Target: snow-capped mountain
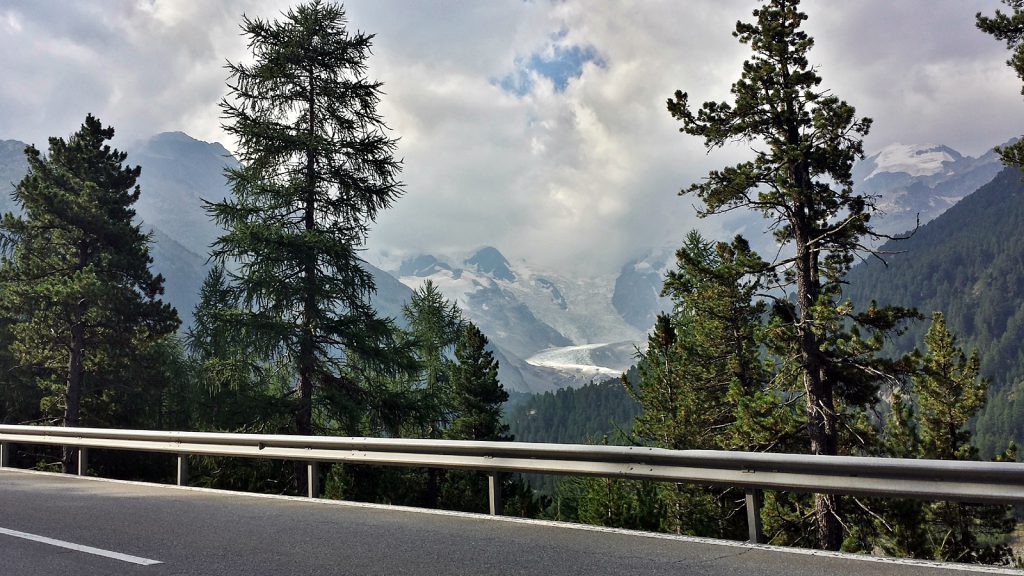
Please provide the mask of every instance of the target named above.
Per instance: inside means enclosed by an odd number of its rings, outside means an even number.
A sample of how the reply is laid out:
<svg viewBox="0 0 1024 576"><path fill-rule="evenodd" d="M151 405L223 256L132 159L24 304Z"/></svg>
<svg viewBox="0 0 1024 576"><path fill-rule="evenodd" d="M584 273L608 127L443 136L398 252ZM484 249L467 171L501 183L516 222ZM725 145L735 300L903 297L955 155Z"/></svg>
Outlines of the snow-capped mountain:
<svg viewBox="0 0 1024 576"><path fill-rule="evenodd" d="M548 389L563 385L585 383L596 377L618 374L631 364L636 345L644 340L646 331L628 323L612 303L612 295L617 278L613 276L571 278L532 269L525 263L512 264L495 247L484 247L463 259L421 254L403 261L394 272L403 284L415 290L426 280L432 281L448 299L456 302L469 318L481 328L491 341L511 362L513 358L525 360L525 364L542 369L539 374L549 383L535 382L529 387ZM527 381L533 380L539 373L532 371L522 377Z"/></svg>
<svg viewBox="0 0 1024 576"><path fill-rule="evenodd" d="M872 221L879 232L891 235L913 230L918 223L923 224L933 219L964 197L993 179L1002 168L998 155L991 150L977 158L966 156L944 145L907 145L896 143L885 147L858 163L853 170L854 187L857 192L877 196L876 203L881 212Z"/></svg>

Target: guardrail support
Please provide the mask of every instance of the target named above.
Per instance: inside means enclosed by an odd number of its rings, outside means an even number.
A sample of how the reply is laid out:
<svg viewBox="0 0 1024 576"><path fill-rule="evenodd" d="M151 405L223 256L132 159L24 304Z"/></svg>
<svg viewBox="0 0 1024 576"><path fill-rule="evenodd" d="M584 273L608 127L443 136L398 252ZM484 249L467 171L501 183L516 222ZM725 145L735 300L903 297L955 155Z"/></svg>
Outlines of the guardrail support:
<svg viewBox="0 0 1024 576"><path fill-rule="evenodd" d="M6 467L10 466L11 454L13 449L12 445L8 443L4 443L0 442L0 467Z"/></svg>
<svg viewBox="0 0 1024 576"><path fill-rule="evenodd" d="M319 477L319 464L315 461L311 461L307 463L307 495L311 498L319 498L320 494Z"/></svg>
<svg viewBox="0 0 1024 576"><path fill-rule="evenodd" d="M746 491L746 504L748 528L748 541L751 543L762 544L766 543L761 517L761 509L763 502L763 491L755 488L748 488Z"/></svg>
<svg viewBox="0 0 1024 576"><path fill-rule="evenodd" d="M179 486L187 486L189 479L189 458L188 454L177 454L176 465L176 484Z"/></svg>
<svg viewBox="0 0 1024 576"><path fill-rule="evenodd" d="M86 477L88 469L88 449L84 447L78 447L74 449L77 451L77 475Z"/></svg>
<svg viewBox="0 0 1024 576"><path fill-rule="evenodd" d="M488 472L489 511L490 515L503 515L503 503L501 485L501 474L496 470Z"/></svg>

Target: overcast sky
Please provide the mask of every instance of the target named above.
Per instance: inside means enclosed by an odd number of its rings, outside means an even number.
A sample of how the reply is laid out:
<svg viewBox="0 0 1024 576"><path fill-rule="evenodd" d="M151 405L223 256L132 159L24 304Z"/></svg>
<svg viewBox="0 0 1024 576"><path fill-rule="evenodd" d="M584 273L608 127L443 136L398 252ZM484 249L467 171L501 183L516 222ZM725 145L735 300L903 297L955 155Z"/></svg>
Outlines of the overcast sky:
<svg viewBox="0 0 1024 576"><path fill-rule="evenodd" d="M754 0L534 1L473 1L351 0L345 3L351 28L377 34L369 75L386 83L381 112L399 142L406 193L372 228L370 243L373 253L459 252L488 244L536 266L610 271L649 248L675 244L693 226L723 240L739 230L753 237L764 233L760 227L724 220L696 220L692 199L675 195L711 168L742 157L742 148L707 155L699 139L680 134L664 103L677 88L689 92L694 102L725 98L749 52L730 35L737 19L749 20ZM217 104L226 92L224 62L246 59L245 43L238 30L241 14L274 19L291 3L278 0L0 0L0 138L44 144L47 136L70 134L90 111L118 130L120 147L159 132L177 130L233 148L221 130ZM807 28L817 41L810 57L831 90L876 122L865 144L868 153L890 143L942 143L973 156L1024 131L1024 105L1018 80L1006 65L1007 48L974 28L975 12L991 13L1002 4L995 0L806 1Z"/></svg>

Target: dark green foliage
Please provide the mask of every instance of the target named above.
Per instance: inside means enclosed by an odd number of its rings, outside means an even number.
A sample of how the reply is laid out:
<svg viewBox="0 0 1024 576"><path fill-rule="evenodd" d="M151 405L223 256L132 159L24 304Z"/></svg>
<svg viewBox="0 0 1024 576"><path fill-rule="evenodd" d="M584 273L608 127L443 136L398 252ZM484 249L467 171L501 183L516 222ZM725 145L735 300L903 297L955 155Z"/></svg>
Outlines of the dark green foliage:
<svg viewBox="0 0 1024 576"><path fill-rule="evenodd" d="M292 433L307 434L325 430L358 433L368 395L361 373L386 369L391 362L394 326L377 317L367 300L374 289L373 277L361 266L358 250L365 240L371 222L400 195L399 164L394 158L395 143L376 111L382 86L364 77L373 36L349 31L342 6L316 0L284 12L282 20L243 19L242 29L254 58L253 64L228 64L230 94L222 103L226 131L237 139L240 167L226 171L234 196L208 206L210 214L225 230L212 249L218 262L229 262L229 295L238 307L229 317L231 326L247 337L246 345L259 357L273 362L286 359L295 372L290 380L296 388ZM305 468L296 467L297 485L304 485Z"/></svg>
<svg viewBox="0 0 1024 576"><path fill-rule="evenodd" d="M479 328L469 321L463 325L460 337L455 347L455 364L452 368L452 409L455 416L445 435L448 439L463 440L510 441L508 426L501 421L502 406L508 399L508 394L497 379L498 363L487 349L489 342ZM484 473L452 470L445 473L445 482L442 488L441 499L443 507L473 511L486 511L488 504L487 477ZM521 481L510 479L503 483L510 485Z"/></svg>
<svg viewBox="0 0 1024 576"><path fill-rule="evenodd" d="M634 418L640 413L640 406L629 394L620 381L612 379L601 382L588 384L578 388L563 388L556 391L531 396L507 412L505 419L509 426L509 431L518 441L549 443L600 443L604 437L613 437L616 431L627 431L631 429Z"/></svg>
<svg viewBox="0 0 1024 576"><path fill-rule="evenodd" d="M805 429L810 453L827 455L854 452L859 435L845 435L860 411L876 402L879 385L899 367L875 357L884 336L912 313L904 310L871 308L861 313L840 300L840 284L867 236L873 236L869 220L874 207L871 199L852 190L851 165L863 156L862 141L872 121L857 117L854 108L820 86L822 81L807 55L815 42L800 28L807 15L799 11L799 0L766 0L754 13L756 23L737 23L734 36L753 50L732 90L735 102L707 102L695 113L690 107L688 95L680 90L667 102L670 113L682 123L682 132L703 138L709 151L738 140L750 145L754 159L708 173L707 178L683 191L703 201L702 217L743 208L762 213L782 249L770 263L751 258L739 264L767 290L792 294L792 299L780 298L773 307L767 344L780 361L779 376L805 397ZM837 498L821 494L815 498L819 547L837 550L843 542Z"/></svg>
<svg viewBox="0 0 1024 576"><path fill-rule="evenodd" d="M765 305L755 302L760 281L748 271L762 263L741 237L729 244L708 242L696 232L691 232L677 253L677 268L667 275L664 292L673 302L672 314L659 315L645 354L638 357L638 380L631 392L643 409L633 429L635 442L671 449L727 449L792 451L797 449L802 416L787 400L787 390L780 388L761 358ZM712 489L684 484L660 484L653 492L665 514L660 529L678 533L741 539L745 533L744 500L735 490Z"/></svg>
<svg viewBox="0 0 1024 576"><path fill-rule="evenodd" d="M9 351L20 366L30 370L42 392L42 418L69 426L110 424L117 415L135 416L142 410L159 410L148 403L160 394L152 389L161 379L145 362L153 346L176 329L179 323L175 310L161 301L163 278L150 272L149 238L134 221L134 205L141 192L135 184L141 169L123 166L127 155L105 144L114 136L114 128L103 128L99 120L89 114L79 131L66 140L50 137L48 157L30 145L25 151L30 169L13 194L22 215L5 214L0 228L7 251L0 268L0 314L7 320L12 340ZM73 465L73 450L63 456L65 471Z"/></svg>
<svg viewBox="0 0 1024 576"><path fill-rule="evenodd" d="M502 406L509 398L497 377L498 363L488 349L488 340L476 326L464 320L461 312L455 304L446 300L434 284L429 281L415 291L403 310L408 328L403 341L411 352L414 363L411 370L397 372L381 378L374 401L367 406L369 413L361 428L368 433L418 438L440 438L460 440L511 441L501 417ZM328 478L326 494L351 499L486 513L488 507L487 475L480 472L452 470L389 468L361 465L333 466ZM528 485L517 477L503 476L502 482L507 514L537 514L546 504L533 495Z"/></svg>
<svg viewBox="0 0 1024 576"><path fill-rule="evenodd" d="M418 428L408 429L402 433L416 437L440 438L450 426L454 417L455 395L453 380L454 363L452 357L465 325L461 312L453 302L448 302L432 282L428 279L420 288L416 289L403 310L415 356L419 364L419 377L412 381L418 401Z"/></svg>
<svg viewBox="0 0 1024 576"><path fill-rule="evenodd" d="M508 394L498 380L498 363L487 348L489 341L474 323L466 322L454 351L456 363L452 375L452 406L456 416L446 434L449 439L505 441L511 440L508 434L509 427L501 421L502 406L508 399Z"/></svg>
<svg viewBox="0 0 1024 576"><path fill-rule="evenodd" d="M1019 170L1006 169L994 179L898 244L882 245L886 263L873 259L851 269L844 291L853 302L863 306L874 299L925 310L942 311L951 331L957 334L965 346L977 351L982 375L992 381L987 400L973 427L982 457L990 458L1002 452L1010 440L1024 440L1024 402L1018 402L1024 383L1024 353L1020 345L1024 338L1024 191ZM893 353L903 353L923 344L927 325L917 324L902 336L894 339L889 348Z"/></svg>
<svg viewBox="0 0 1024 576"><path fill-rule="evenodd" d="M248 334L237 327L231 320L239 313L236 296L229 288L223 265L215 265L209 272L200 290L200 301L193 312L194 324L188 331L187 342L197 386L191 400L194 406L192 425L197 430L263 433L273 434L285 432L288 428L287 420L282 420L282 415L294 410L294 401L289 398L289 368L282 362L262 362L250 347Z"/></svg>
<svg viewBox="0 0 1024 576"><path fill-rule="evenodd" d="M618 379L610 379L602 382L592 382L578 388L567 388L530 396L506 411L505 421L512 436L519 442L586 444L602 443L631 444L626 434L631 430L635 418L640 414L641 408ZM523 476L538 493L555 497L555 509L549 512L554 518L559 516L557 509L563 507L562 518L575 518L575 501L566 500L556 487L566 479L560 476L527 474Z"/></svg>
<svg viewBox="0 0 1024 576"><path fill-rule="evenodd" d="M569 502L575 502L575 516L569 519L587 524L641 530L657 531L661 528L666 512L662 507L663 500L657 497L658 485L652 482L623 480L606 478L580 479L574 478L559 485L559 494L555 497L563 500L563 505Z"/></svg>
<svg viewBox="0 0 1024 576"><path fill-rule="evenodd" d="M913 380L913 407L899 393L894 397L884 436L884 443L890 453L900 457L954 460L976 460L979 452L972 443L968 423L984 404L987 382L979 378L979 364L976 354L966 355L959 347L954 336L949 332L942 314L935 313L925 339L926 352L922 358L920 370ZM1010 506L969 504L954 502L885 501L872 504L878 512L872 519L875 543L891 554L948 561L1006 565L1014 560L1006 539L1016 525ZM1015 459L1015 449L1012 444L1001 459Z"/></svg>
<svg viewBox="0 0 1024 576"><path fill-rule="evenodd" d="M976 24L979 29L998 40L1006 43L1008 49L1012 51L1007 63L1017 74L1024 81L1024 0L1001 0L1010 9L1010 13L1004 13L997 9L992 17L983 16L980 12L976 14ZM1024 167L1024 140L1001 149L997 149L1005 164L1009 166ZM1024 95L1024 86L1020 92Z"/></svg>
<svg viewBox="0 0 1024 576"><path fill-rule="evenodd" d="M0 317L0 392L0 424L28 424L41 421L40 403L44 394L42 388L37 386L30 370L22 365L11 349L14 343L11 329L12 319Z"/></svg>
<svg viewBox="0 0 1024 576"><path fill-rule="evenodd" d="M978 356L973 351L969 357L957 346L956 338L948 331L942 313L934 313L932 324L925 338L926 353L921 376L914 379L914 390L917 401L917 428L921 457L960 460L976 460L978 449L972 444L967 424L984 404L987 382L979 378ZM939 560L993 564L1010 562L1013 556L1004 539L1016 527L1010 506L983 506L949 502L940 502L925 505L925 517L930 553Z"/></svg>

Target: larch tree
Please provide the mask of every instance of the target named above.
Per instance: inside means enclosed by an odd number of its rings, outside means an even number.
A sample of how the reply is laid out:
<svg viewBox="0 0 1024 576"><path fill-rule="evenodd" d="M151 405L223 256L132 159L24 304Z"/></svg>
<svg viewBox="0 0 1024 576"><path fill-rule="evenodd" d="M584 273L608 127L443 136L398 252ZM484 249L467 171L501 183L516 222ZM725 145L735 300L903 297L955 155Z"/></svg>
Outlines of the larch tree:
<svg viewBox="0 0 1024 576"><path fill-rule="evenodd" d="M227 171L233 197L208 205L209 212L226 231L213 245L213 257L229 264L230 285L243 312L233 317L266 355L286 358L296 366L295 434L314 434L314 399L318 390L328 389L359 396L359 385L346 370L358 358L363 364L388 361L382 345L391 335L392 324L377 317L368 300L375 288L371 274L362 267L359 252L377 215L401 196L400 163L394 156L396 145L377 111L382 85L365 77L373 36L350 30L341 5L315 0L284 12L281 21L244 17L242 27L253 56L253 63L229 63L229 94L222 103L226 131L236 138L240 167ZM297 484L305 484L305 467L297 467Z"/></svg>
<svg viewBox="0 0 1024 576"><path fill-rule="evenodd" d="M21 364L32 369L45 392L44 404L63 426L83 425L82 403L108 389L130 387L132 383L112 381L144 358L145 349L176 330L180 322L174 309L159 299L163 292L163 277L150 272L149 237L135 221L134 205L141 192L136 183L141 168L125 166L126 154L105 144L114 137L114 131L89 114L79 130L67 139L50 137L47 157L31 145L25 150L30 170L14 191L14 198L22 214L5 213L0 229L9 250L0 265L0 312L11 321L12 351ZM61 459L65 472L74 469L76 450L66 449Z"/></svg>
<svg viewBox="0 0 1024 576"><path fill-rule="evenodd" d="M453 354L461 336L465 322L461 311L455 303L447 300L433 282L428 279L423 285L415 290L407 303L403 305L403 314L408 324L408 331L412 339L412 345L420 370L420 379L415 383L421 396L420 418L422 426L420 436L430 438L441 438L452 422L453 402L452 376L454 368Z"/></svg>
<svg viewBox="0 0 1024 576"><path fill-rule="evenodd" d="M801 27L806 17L796 0L766 0L754 13L754 23L737 22L734 36L753 51L731 91L735 102L707 102L694 112L687 94L679 90L668 102L669 113L682 123L681 132L703 138L709 151L737 141L750 145L754 158L710 173L681 193L696 195L703 203L701 217L741 209L762 213L782 250L773 260L752 266L747 272L760 276L765 296L775 297L773 347L790 365L806 402L806 432L812 454L832 455L840 453L844 410L874 404L879 384L896 365L874 355L881 346L881 334L912 313L901 309L872 309L859 313L841 299L842 280L872 230L869 224L873 200L852 190L851 165L863 155L862 140L869 130L871 119L857 117L853 107L821 87L822 79L807 58L814 41ZM815 520L818 527L818 546L837 550L844 540L836 496L815 496ZM861 339L860 329L866 329L871 336Z"/></svg>

